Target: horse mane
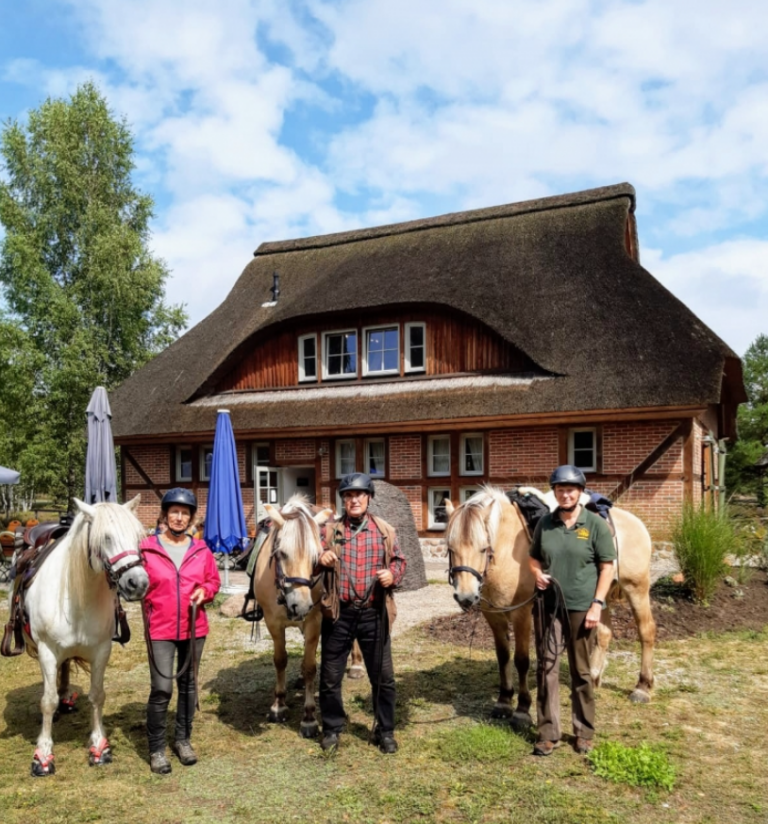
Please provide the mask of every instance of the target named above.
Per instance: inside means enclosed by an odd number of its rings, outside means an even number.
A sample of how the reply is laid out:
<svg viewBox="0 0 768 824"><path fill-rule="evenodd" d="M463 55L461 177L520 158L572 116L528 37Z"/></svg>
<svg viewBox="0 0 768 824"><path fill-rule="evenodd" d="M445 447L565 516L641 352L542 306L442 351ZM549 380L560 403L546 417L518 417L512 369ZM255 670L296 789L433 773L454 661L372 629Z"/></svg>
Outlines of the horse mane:
<svg viewBox="0 0 768 824"><path fill-rule="evenodd" d="M462 505L457 507L447 527L446 538L448 545L469 545L477 547L483 547L487 540L491 546L495 546L502 515L502 507L508 501L503 491L497 487L484 485Z"/></svg>
<svg viewBox="0 0 768 824"><path fill-rule="evenodd" d="M145 530L133 514L120 504L94 504L94 515L91 520L82 512L78 512L68 533L69 543L64 561L65 567L64 573L68 586L60 589L61 597L67 591L71 593L84 591L94 573L101 573L104 569L101 551L89 552L89 545L99 549L104 546L108 539L114 542L118 540L128 548L137 548L145 535Z"/></svg>
<svg viewBox="0 0 768 824"><path fill-rule="evenodd" d="M280 531L280 549L291 557L297 557L301 551L307 552L313 567L319 559L321 540L319 527L313 516L313 512L307 498L300 494L295 494L287 502L280 512L285 522Z"/></svg>

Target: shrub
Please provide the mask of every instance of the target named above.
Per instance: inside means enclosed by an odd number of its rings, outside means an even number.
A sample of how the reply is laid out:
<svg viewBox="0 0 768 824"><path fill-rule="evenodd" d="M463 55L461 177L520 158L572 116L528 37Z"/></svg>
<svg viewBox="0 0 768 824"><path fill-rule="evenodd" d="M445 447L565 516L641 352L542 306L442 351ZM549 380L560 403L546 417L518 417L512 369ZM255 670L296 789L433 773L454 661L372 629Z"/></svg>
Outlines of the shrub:
<svg viewBox="0 0 768 824"><path fill-rule="evenodd" d="M672 532L672 540L675 552L687 585L700 603L707 604L724 572L724 563L726 555L738 551L739 542L735 532L733 523L725 508L717 511L704 507L697 507L686 505L679 520L674 526Z"/></svg>
<svg viewBox="0 0 768 824"><path fill-rule="evenodd" d="M676 773L665 752L658 747L643 743L636 747L625 746L619 743L604 742L593 749L587 757L596 775L614 782L643 787L660 787L669 791L673 789Z"/></svg>

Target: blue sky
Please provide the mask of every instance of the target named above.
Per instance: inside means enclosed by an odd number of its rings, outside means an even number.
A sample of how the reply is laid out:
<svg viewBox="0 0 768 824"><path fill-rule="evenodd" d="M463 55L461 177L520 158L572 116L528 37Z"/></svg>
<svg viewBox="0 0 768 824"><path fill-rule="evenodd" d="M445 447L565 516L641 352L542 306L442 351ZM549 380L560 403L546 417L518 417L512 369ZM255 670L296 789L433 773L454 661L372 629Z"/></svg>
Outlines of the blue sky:
<svg viewBox="0 0 768 824"><path fill-rule="evenodd" d="M48 95L66 95L85 79L96 80L115 111L126 116L136 136L138 185L156 198L153 247L172 267L168 298L186 303L193 324L221 302L260 242L398 221L626 181L636 186L642 263L740 354L768 325L768 6L757 0L484 0L210 0L0 0L0 115L20 119Z"/></svg>

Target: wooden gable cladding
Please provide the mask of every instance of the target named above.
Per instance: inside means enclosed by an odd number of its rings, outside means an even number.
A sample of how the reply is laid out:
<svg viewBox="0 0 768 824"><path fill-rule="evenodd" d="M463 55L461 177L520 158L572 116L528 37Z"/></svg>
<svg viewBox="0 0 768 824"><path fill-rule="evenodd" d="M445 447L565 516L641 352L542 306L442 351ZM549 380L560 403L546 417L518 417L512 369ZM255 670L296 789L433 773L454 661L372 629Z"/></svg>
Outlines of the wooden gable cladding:
<svg viewBox="0 0 768 824"><path fill-rule="evenodd" d="M358 333L358 382L392 379L393 375L378 377L362 377L363 330L369 327L397 325L400 329L401 363L400 374L404 374L403 357L405 323L426 323L426 368L424 372L409 373L417 376L444 375L463 373L519 373L539 371L536 366L526 355L504 340L494 331L468 316L431 309L415 310L411 308L399 311L392 308L371 313L337 314L332 320L326 317L268 329L251 343L249 350L216 384L215 392L314 386L322 382L322 333L356 329ZM302 335L317 334L319 381L300 382L298 376L298 340ZM333 384L354 382L354 378L332 380Z"/></svg>

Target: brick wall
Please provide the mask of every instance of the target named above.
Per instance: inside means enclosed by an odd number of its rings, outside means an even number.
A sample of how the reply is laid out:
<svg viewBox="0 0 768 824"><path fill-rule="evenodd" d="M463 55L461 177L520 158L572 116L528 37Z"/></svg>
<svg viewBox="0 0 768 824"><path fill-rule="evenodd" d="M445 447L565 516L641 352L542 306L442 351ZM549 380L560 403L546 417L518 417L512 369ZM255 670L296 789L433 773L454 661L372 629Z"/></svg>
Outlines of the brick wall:
<svg viewBox="0 0 768 824"><path fill-rule="evenodd" d="M154 445L150 446L131 446L127 448L132 458L152 480L155 484L169 484L171 480L172 447L168 445ZM145 481L136 470L133 464L123 458L125 466L126 485L143 485Z"/></svg>
<svg viewBox="0 0 768 824"><path fill-rule="evenodd" d="M404 480L420 478L422 473L422 451L421 446L422 438L418 435L409 435L407 436L390 436L389 441L389 480Z"/></svg>
<svg viewBox="0 0 768 824"><path fill-rule="evenodd" d="M293 440L277 440L275 446L275 460L278 465L293 464L300 464L305 463L314 465L317 451L316 442L314 439L297 439Z"/></svg>
<svg viewBox="0 0 768 824"><path fill-rule="evenodd" d="M660 422L626 423L617 423L605 424L603 428L603 472L609 474L616 473L627 474L638 465L677 427L679 422L660 421ZM655 463L650 471L683 473L683 442L680 438L660 460Z"/></svg>
<svg viewBox="0 0 768 824"><path fill-rule="evenodd" d="M489 473L491 477L517 476L527 478L531 483L549 476L553 468L559 464L558 429L554 427L531 427L519 429L512 429L492 431L489 436Z"/></svg>

